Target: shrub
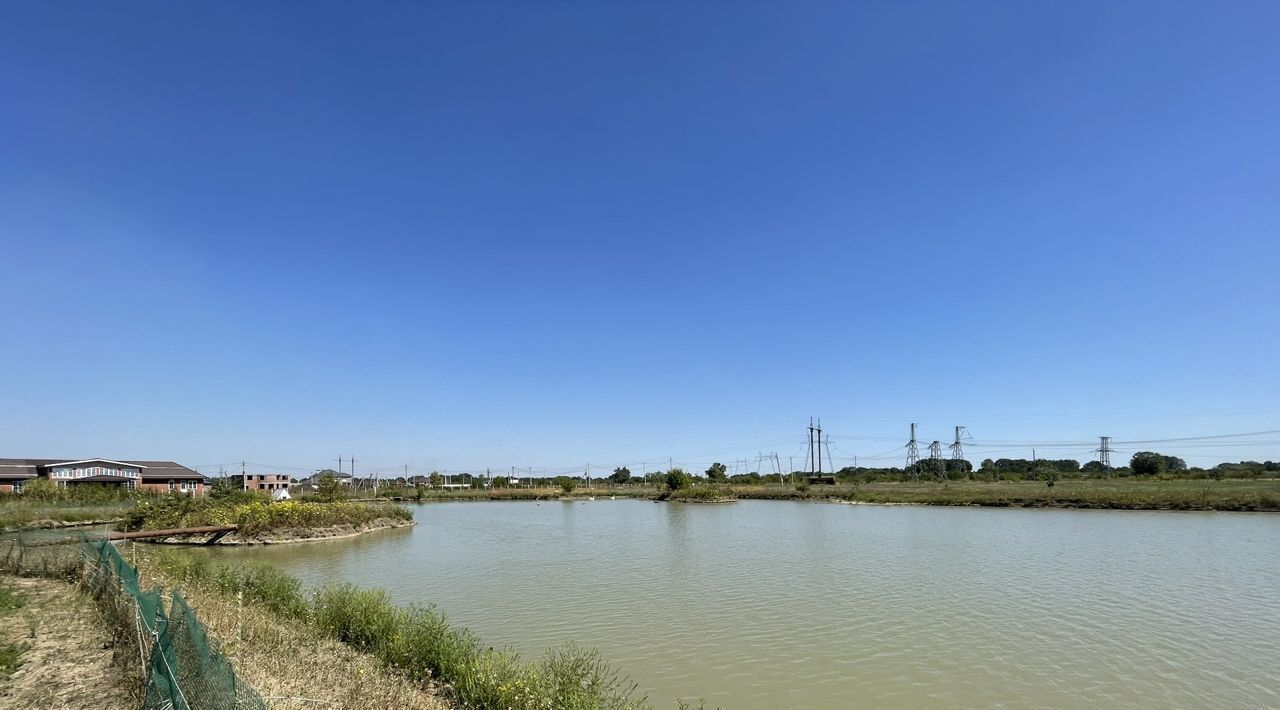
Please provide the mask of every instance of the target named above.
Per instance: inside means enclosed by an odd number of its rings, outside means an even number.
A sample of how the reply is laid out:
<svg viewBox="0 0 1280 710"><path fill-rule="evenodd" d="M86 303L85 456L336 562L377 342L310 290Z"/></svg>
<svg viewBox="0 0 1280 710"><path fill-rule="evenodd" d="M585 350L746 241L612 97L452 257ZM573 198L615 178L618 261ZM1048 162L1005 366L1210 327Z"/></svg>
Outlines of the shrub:
<svg viewBox="0 0 1280 710"><path fill-rule="evenodd" d="M722 500L735 500L737 496L728 485L705 485L703 486L683 488L673 492L669 499L676 500L702 502Z"/></svg>
<svg viewBox="0 0 1280 710"><path fill-rule="evenodd" d="M318 478L317 487L317 496L320 500L330 502L340 499L346 495L346 491L343 484L339 481L335 475L331 473L325 473Z"/></svg>
<svg viewBox="0 0 1280 710"><path fill-rule="evenodd" d="M636 686L614 669L593 649L583 649L571 643L562 647L549 650L541 661L538 667L542 695L551 701L550 707L567 710L619 710L644 706L643 702L630 699Z"/></svg>
<svg viewBox="0 0 1280 710"><path fill-rule="evenodd" d="M664 481L667 487L671 491L676 491L680 489L690 487L693 478L686 472L679 468L673 468L665 474Z"/></svg>
<svg viewBox="0 0 1280 710"><path fill-rule="evenodd" d="M349 525L355 526L366 525L380 519L411 521L412 513L402 506L345 502L325 503L294 501L239 503L178 495L140 502L129 514L124 523L125 529L160 529L238 524L240 533L250 535L284 529L302 529Z"/></svg>
<svg viewBox="0 0 1280 710"><path fill-rule="evenodd" d="M228 595L243 592L246 597L279 614L296 618L308 616L309 608L299 580L264 562L245 565L213 564L206 555L194 555L166 549L152 557L152 563L182 583L215 590Z"/></svg>
<svg viewBox="0 0 1280 710"><path fill-rule="evenodd" d="M323 632L360 650L368 651L378 646L383 640L393 637L397 624L397 615L388 594L381 590L361 590L348 583L332 587L327 587L318 592L314 601L315 622Z"/></svg>
<svg viewBox="0 0 1280 710"><path fill-rule="evenodd" d="M210 486L209 499L214 501L230 503L246 503L271 501L270 495L264 492L245 490L235 485L230 478L216 478Z"/></svg>

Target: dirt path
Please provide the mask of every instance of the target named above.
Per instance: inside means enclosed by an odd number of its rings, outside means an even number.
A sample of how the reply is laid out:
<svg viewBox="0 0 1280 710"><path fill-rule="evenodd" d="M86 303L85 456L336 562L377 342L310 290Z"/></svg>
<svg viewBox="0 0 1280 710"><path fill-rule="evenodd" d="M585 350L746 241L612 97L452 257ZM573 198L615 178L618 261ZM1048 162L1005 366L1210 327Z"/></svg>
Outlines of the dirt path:
<svg viewBox="0 0 1280 710"><path fill-rule="evenodd" d="M103 622L91 601L71 585L51 580L7 576L0 576L0 582L21 597L24 606L0 614L0 643L18 644L22 647L21 666L8 680L0 680L0 707L18 709L63 710L120 710L137 707L127 686L112 663L112 652Z"/></svg>

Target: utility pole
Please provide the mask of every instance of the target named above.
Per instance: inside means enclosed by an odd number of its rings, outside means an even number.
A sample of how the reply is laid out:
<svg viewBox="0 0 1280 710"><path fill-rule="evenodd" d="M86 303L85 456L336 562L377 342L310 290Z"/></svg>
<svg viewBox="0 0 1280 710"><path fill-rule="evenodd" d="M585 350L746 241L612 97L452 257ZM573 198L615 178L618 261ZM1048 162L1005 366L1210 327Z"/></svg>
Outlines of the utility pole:
<svg viewBox="0 0 1280 710"><path fill-rule="evenodd" d="M818 474L823 473L822 448L822 432L820 418L818 421L817 433L818 445L817 452Z"/></svg>
<svg viewBox="0 0 1280 710"><path fill-rule="evenodd" d="M814 430L813 419L811 416L808 428L808 448L807 450L806 463L812 475L814 466L813 465L813 434Z"/></svg>
<svg viewBox="0 0 1280 710"><path fill-rule="evenodd" d="M833 475L836 471L834 463L834 459L831 454L830 447L829 435L826 436L825 442L827 457L827 459L832 468Z"/></svg>
<svg viewBox="0 0 1280 710"><path fill-rule="evenodd" d="M1100 436L1100 447L1096 450L1099 455L1098 460L1102 467L1104 473L1110 470L1111 466L1110 461L1110 455L1111 451L1110 447L1111 437L1107 436Z"/></svg>
<svg viewBox="0 0 1280 710"><path fill-rule="evenodd" d="M916 468L919 460L919 452L917 442L917 424L912 422L910 426L911 434L910 439L907 445L905 468L909 475L918 476L918 469Z"/></svg>
<svg viewBox="0 0 1280 710"><path fill-rule="evenodd" d="M247 481L248 481L246 473L246 465L244 460L242 460L242 490L248 491Z"/></svg>
<svg viewBox="0 0 1280 710"><path fill-rule="evenodd" d="M930 465L934 466L935 475L941 478L945 476L945 465L942 460L942 449L939 441L934 440L929 447L930 459L934 463Z"/></svg>

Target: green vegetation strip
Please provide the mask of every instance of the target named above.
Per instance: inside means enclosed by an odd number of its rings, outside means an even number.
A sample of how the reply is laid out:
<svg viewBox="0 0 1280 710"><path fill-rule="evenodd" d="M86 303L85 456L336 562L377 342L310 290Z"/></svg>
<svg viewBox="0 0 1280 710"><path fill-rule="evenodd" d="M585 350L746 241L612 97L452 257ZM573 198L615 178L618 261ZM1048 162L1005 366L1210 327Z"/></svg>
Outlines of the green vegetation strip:
<svg viewBox="0 0 1280 710"><path fill-rule="evenodd" d="M1044 482L959 482L870 484L858 486L848 494L849 500L872 503L907 503L933 505L961 505L1179 510L1258 511L1280 511L1280 481L1216 481L1198 480L1162 481L1100 481L1063 481L1051 486Z"/></svg>
<svg viewBox="0 0 1280 710"><path fill-rule="evenodd" d="M850 483L804 486L778 485L732 486L737 496L746 499L809 499L842 500L861 503L960 506L1092 508L1148 510L1280 511L1280 481L1270 479L1233 481L1193 480L1112 480L1057 481L1051 485L1045 481L939 481Z"/></svg>
<svg viewBox="0 0 1280 710"><path fill-rule="evenodd" d="M0 640L0 680L6 679L19 669L23 662L21 656L27 648L23 645ZM0 617L8 614L26 605L23 597L15 592L7 586L0 585Z"/></svg>
<svg viewBox="0 0 1280 710"><path fill-rule="evenodd" d="M311 624L326 635L373 655L383 664L421 682L434 679L462 706L475 709L622 710L649 708L645 699L634 699L635 686L598 656L597 652L570 645L550 650L536 662L525 662L513 650L488 648L471 631L450 626L445 617L431 606L395 607L385 591L362 589L347 584L325 587L309 599L298 580L268 565L220 565L199 554L168 550L148 554L147 561L163 574L184 583L228 595L243 593L245 599L299 623Z"/></svg>
<svg viewBox="0 0 1280 710"><path fill-rule="evenodd" d="M0 527L9 530L34 527L57 527L69 524L117 520L132 506L134 497L146 494L128 492L115 487L88 485L61 488L48 479L40 478L28 482L20 493L0 494Z"/></svg>
<svg viewBox="0 0 1280 710"><path fill-rule="evenodd" d="M412 521L412 513L399 505L335 502L329 503L293 501L269 502L257 500L242 502L235 500L174 496L140 501L126 518L124 528L128 530L149 530L238 524L240 535L255 535L275 531L313 529L347 525L358 527L380 520Z"/></svg>

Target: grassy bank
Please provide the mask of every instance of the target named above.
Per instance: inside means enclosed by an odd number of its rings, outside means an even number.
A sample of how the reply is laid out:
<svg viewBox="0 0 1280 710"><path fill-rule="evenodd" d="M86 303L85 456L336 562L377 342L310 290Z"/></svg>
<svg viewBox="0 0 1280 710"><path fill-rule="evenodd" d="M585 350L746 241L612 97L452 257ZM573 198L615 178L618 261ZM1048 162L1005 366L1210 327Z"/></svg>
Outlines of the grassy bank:
<svg viewBox="0 0 1280 710"><path fill-rule="evenodd" d="M376 708L401 708L405 710L444 710L455 707L431 683L420 683L318 630L314 625L303 620L310 607L296 579L265 566L190 566L172 551L140 546L135 551L145 586L183 586L183 594L199 612L199 617L219 643L219 650L232 662L238 675L260 692L271 708L330 708L334 710L370 710Z"/></svg>
<svg viewBox="0 0 1280 710"><path fill-rule="evenodd" d="M1172 510L1280 511L1280 480L1134 480L1101 479L1060 481L1051 487L1042 481L998 482L963 481L882 482L828 486L816 485L799 489L793 486L733 486L740 498L771 499L838 499L864 503L1014 507L1057 507Z"/></svg>
<svg viewBox="0 0 1280 710"><path fill-rule="evenodd" d="M39 528L48 528L102 521L113 521L121 519L133 506L133 501L129 499L106 502L51 501L29 499L9 494L0 496L0 529Z"/></svg>
<svg viewBox="0 0 1280 710"><path fill-rule="evenodd" d="M61 488L48 479L39 478L27 482L21 493L0 493L0 529L38 528L53 528L82 523L112 521L120 519L134 504L135 500L155 497L150 492L128 491L112 486L82 485Z"/></svg>
<svg viewBox="0 0 1280 710"><path fill-rule="evenodd" d="M489 501L579 499L598 497L621 498L653 498L654 490L653 486L616 486L610 487L577 488L569 493L557 487L478 489L445 490L426 488L396 488L382 489L377 498L417 502L462 501Z"/></svg>
<svg viewBox="0 0 1280 710"><path fill-rule="evenodd" d="M297 580L271 567L215 564L203 555L171 550L148 551L143 555L143 572L229 599L240 593L246 603L274 616L278 625L307 630L297 638L304 639L309 634L337 641L376 660L385 670L417 687L436 687L457 706L479 709L620 710L647 708L645 700L633 698L633 686L593 652L571 646L554 649L536 661L524 661L516 652L486 646L468 630L451 626L443 615L431 607L395 607L385 592L346 585L329 586L312 596L304 594ZM290 658L295 649L279 648L279 655Z"/></svg>
<svg viewBox="0 0 1280 710"><path fill-rule="evenodd" d="M237 525L239 536L256 536L272 533L305 531L346 525L354 527L367 526L381 520L412 521L412 513L399 505L358 503L345 501L328 503L291 501L272 502L254 501L250 502L172 496L158 499L140 501L128 514L121 527L127 530L154 530L202 526Z"/></svg>
<svg viewBox="0 0 1280 710"><path fill-rule="evenodd" d="M22 654L27 650L24 644L5 638L0 638L0 683L7 681L11 675L20 668L23 662ZM0 580L0 620L25 606L27 600L11 586Z"/></svg>
<svg viewBox="0 0 1280 710"><path fill-rule="evenodd" d="M1061 507L1172 510L1280 511L1280 479L1252 479L1244 480L1115 478L1059 480L1051 487L1044 481L881 481L865 483L839 483L835 485L781 484L730 485L684 482L675 490L633 486L576 490L570 493L554 488L444 491L427 490L421 499L426 501L544 500L594 498L636 498L691 502L713 502L736 499L778 500L835 500L885 504L964 505L1004 507Z"/></svg>

